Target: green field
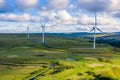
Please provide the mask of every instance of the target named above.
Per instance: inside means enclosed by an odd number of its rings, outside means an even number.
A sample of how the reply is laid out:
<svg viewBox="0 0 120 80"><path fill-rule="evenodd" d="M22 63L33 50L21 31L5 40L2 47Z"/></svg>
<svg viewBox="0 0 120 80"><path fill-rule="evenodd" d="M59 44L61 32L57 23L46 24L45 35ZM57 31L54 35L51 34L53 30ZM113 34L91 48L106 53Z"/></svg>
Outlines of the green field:
<svg viewBox="0 0 120 80"><path fill-rule="evenodd" d="M45 39L46 43L44 44L41 43L41 35L39 34L31 34L30 39L27 39L25 34L0 34L0 80L120 80L120 73L119 75L120 69L120 49L117 47L110 46L109 43L106 47L104 44L102 44L97 43L97 49L95 50L92 49L92 41L89 40L91 39L83 38L77 38L63 37L52 35L47 35Z"/></svg>

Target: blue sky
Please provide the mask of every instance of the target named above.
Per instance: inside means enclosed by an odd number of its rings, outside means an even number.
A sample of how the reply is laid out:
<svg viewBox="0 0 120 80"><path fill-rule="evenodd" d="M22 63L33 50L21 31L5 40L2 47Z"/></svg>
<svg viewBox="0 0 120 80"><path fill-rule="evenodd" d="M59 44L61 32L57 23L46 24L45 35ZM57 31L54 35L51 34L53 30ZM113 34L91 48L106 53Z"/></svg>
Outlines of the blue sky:
<svg viewBox="0 0 120 80"><path fill-rule="evenodd" d="M67 32L65 33L74 32L81 32L86 31L86 32L90 30L94 24L94 16L95 10L97 13L98 27L104 31L105 32L111 32L120 31L120 8L120 4L119 6L120 0L0 0L0 33L25 33L26 31L26 27L29 26L31 32L41 32L41 23L43 23L44 18L47 18L46 31L47 32Z"/></svg>

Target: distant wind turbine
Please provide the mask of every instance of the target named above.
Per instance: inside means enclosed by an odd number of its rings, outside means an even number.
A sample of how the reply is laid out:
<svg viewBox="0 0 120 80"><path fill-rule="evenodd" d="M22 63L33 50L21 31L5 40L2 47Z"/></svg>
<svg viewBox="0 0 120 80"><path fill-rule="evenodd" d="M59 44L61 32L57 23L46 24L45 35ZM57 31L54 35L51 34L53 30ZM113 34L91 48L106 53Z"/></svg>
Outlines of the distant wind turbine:
<svg viewBox="0 0 120 80"><path fill-rule="evenodd" d="M45 17L41 24L42 32L42 43L45 43L45 29L47 21L47 17L46 19Z"/></svg>
<svg viewBox="0 0 120 80"><path fill-rule="evenodd" d="M27 37L29 40L30 37L29 26L27 26Z"/></svg>
<svg viewBox="0 0 120 80"><path fill-rule="evenodd" d="M25 34L27 39L30 39L30 29L28 25L29 24L22 24L21 26L21 24L17 26L22 27L20 26L25 27Z"/></svg>
<svg viewBox="0 0 120 80"><path fill-rule="evenodd" d="M93 45L93 49L96 49L96 30L101 31L99 32L103 33L97 26L97 12L95 10L95 23L93 27L89 32L93 32L92 31L94 32L94 36Z"/></svg>

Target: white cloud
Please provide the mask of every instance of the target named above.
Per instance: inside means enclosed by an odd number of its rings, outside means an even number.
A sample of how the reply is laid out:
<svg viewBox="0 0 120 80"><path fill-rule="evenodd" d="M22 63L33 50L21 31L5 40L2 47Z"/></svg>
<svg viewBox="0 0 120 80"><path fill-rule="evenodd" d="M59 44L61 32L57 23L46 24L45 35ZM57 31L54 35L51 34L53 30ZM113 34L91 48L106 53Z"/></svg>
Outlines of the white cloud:
<svg viewBox="0 0 120 80"><path fill-rule="evenodd" d="M26 24L29 25L30 29L30 32L33 33L38 32L39 34L42 30L40 26L39 27L39 23L35 24L37 23L34 23L30 24L32 23L20 22L14 22L10 23L12 22L0 22L0 25L2 23L2 26L4 27L0 27L0 33L7 33L5 32L10 33L26 33L27 29L26 28ZM51 32L49 33L56 32L54 33L59 32L60 33L61 32L66 33L81 32L83 31L88 32L92 29L92 25L81 25L83 26L79 25L72 25L66 26L68 25L64 26L60 25L61 26L46 26L46 32ZM119 31L120 29L120 27L117 27L120 25L99 25L96 27L100 28L103 32L112 32Z"/></svg>
<svg viewBox="0 0 120 80"><path fill-rule="evenodd" d="M110 4L108 7L109 7L109 9L114 11L115 10L120 10L120 3L119 5L120 1L120 0L109 0Z"/></svg>
<svg viewBox="0 0 120 80"><path fill-rule="evenodd" d="M70 24L75 24L75 25L79 24L80 25L84 24L87 25L91 24L94 25L94 13L91 13L92 10L93 12L96 8L98 12L99 10L100 12L99 14L99 11L97 16L98 22L98 24L107 25L112 25L119 24L119 19L115 19L118 18L120 18L120 14L119 12L115 12L111 13L111 14L106 11L111 10L119 10L120 8L120 4L119 6L120 0L76 0L79 2L75 3L75 0L46 0L42 3L39 2L43 0L0 0L0 12L8 12L7 14L0 14L0 21L23 22L40 22L40 20L43 19L39 17L46 17L51 21L54 23L61 25L71 25L66 28L65 26L56 26L54 29L57 31L72 31L72 26L73 28L76 27L72 25ZM11 6L16 8L17 9L16 12L13 13L11 9ZM38 6L41 6L41 10L38 10ZM19 14L18 9L21 10L20 15L17 14ZM12 4L8 1L13 1L13 4ZM26 11L30 14L28 14L23 11ZM36 14L39 12L40 15ZM64 30L60 29L62 28L66 30ZM12 12L10 14L9 10L10 11ZM47 29L48 31L51 29ZM87 12L85 11L86 9L87 11ZM49 23L48 23L49 25L51 24ZM16 25L11 25L14 26ZM5 25L4 27L6 27ZM51 30L53 30L52 28ZM44 3L46 4L43 4ZM40 5L41 4L43 5ZM88 28L87 29L88 31ZM74 30L75 32L75 29Z"/></svg>
<svg viewBox="0 0 120 80"><path fill-rule="evenodd" d="M94 17L91 17L85 14L81 13L79 17L78 24L87 25L95 24L94 23Z"/></svg>
<svg viewBox="0 0 120 80"><path fill-rule="evenodd" d="M20 15L12 14L13 13L6 15L5 14L1 14L0 16L0 20L3 21L8 21L12 22L10 21L15 22L28 21L40 21L40 18L36 16L30 16L30 15L25 13L25 14Z"/></svg>
<svg viewBox="0 0 120 80"><path fill-rule="evenodd" d="M78 12L73 12L78 15L77 16L75 15L70 14L68 11L64 10L60 10L56 12L54 11L44 11L40 13L41 16L45 16L52 21L60 25L69 24L74 24L78 25L76 24L85 25L94 25L95 21L94 16L95 15L91 16L93 14L90 15L86 13ZM103 25L109 25L118 24L119 22L109 14L103 13L98 13L97 16L98 24Z"/></svg>
<svg viewBox="0 0 120 80"><path fill-rule="evenodd" d="M77 23L77 19L78 18L74 17L65 10L61 10L57 12L57 19L59 19L60 23L63 24L76 24Z"/></svg>
<svg viewBox="0 0 120 80"><path fill-rule="evenodd" d="M107 8L109 4L109 1L111 0L78 0L78 6L81 8L83 8L89 11L93 11L97 10L98 11L102 11L106 9L107 9Z"/></svg>
<svg viewBox="0 0 120 80"><path fill-rule="evenodd" d="M73 10L77 8L77 5L75 4L70 4L68 7L69 10Z"/></svg>
<svg viewBox="0 0 120 80"><path fill-rule="evenodd" d="M2 14L1 16L0 14L0 19L4 21L28 21L30 17L28 14L24 14L20 16L21 15L10 14L6 15Z"/></svg>
<svg viewBox="0 0 120 80"><path fill-rule="evenodd" d="M65 10L58 10L57 12L53 10L49 11L51 10L47 11L44 11L40 12L40 16L42 16L46 17L51 21L57 24L63 25L66 24L76 24L77 22L77 18L72 16L72 15Z"/></svg>
<svg viewBox="0 0 120 80"><path fill-rule="evenodd" d="M120 23L119 22L111 17L98 17L98 24L105 25L112 25Z"/></svg>
<svg viewBox="0 0 120 80"><path fill-rule="evenodd" d="M31 9L37 7L38 5L39 0L16 0L16 2L15 2L18 9L22 10Z"/></svg>
<svg viewBox="0 0 120 80"><path fill-rule="evenodd" d="M112 12L111 15L112 16L116 18L120 19L120 11L115 11L117 12Z"/></svg>
<svg viewBox="0 0 120 80"><path fill-rule="evenodd" d="M97 13L97 24L100 25L114 25L119 23L119 21L111 16L110 14L102 13ZM78 23L82 25L82 24L85 25L94 25L95 23L95 18L93 14L93 16L89 16L89 15L84 13L80 13L79 16Z"/></svg>
<svg viewBox="0 0 120 80"><path fill-rule="evenodd" d="M113 10L120 10L120 4L119 6L120 0L78 0L78 6L81 8L85 9L89 11L96 11L94 10L100 11Z"/></svg>
<svg viewBox="0 0 120 80"><path fill-rule="evenodd" d="M65 10L60 10L60 12L59 10L57 14L59 18L63 21L71 20L72 18L72 16Z"/></svg>
<svg viewBox="0 0 120 80"><path fill-rule="evenodd" d="M46 17L50 20L54 20L54 19L57 15L55 11L51 10L47 11L40 11L40 16Z"/></svg>
<svg viewBox="0 0 120 80"><path fill-rule="evenodd" d="M70 0L47 0L47 8L50 9L65 9L68 4Z"/></svg>

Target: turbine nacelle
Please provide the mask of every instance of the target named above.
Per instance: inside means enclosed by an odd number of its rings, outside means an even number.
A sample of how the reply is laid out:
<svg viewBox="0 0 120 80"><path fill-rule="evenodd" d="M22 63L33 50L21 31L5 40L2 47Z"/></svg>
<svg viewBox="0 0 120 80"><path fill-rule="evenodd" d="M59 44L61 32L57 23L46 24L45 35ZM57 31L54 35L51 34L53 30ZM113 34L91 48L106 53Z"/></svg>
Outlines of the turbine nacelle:
<svg viewBox="0 0 120 80"><path fill-rule="evenodd" d="M97 27L92 26L94 27L89 31L89 33L95 30L96 31L97 30L102 33L104 32Z"/></svg>

